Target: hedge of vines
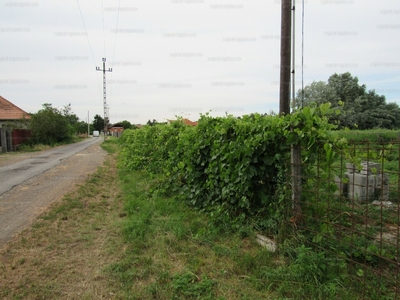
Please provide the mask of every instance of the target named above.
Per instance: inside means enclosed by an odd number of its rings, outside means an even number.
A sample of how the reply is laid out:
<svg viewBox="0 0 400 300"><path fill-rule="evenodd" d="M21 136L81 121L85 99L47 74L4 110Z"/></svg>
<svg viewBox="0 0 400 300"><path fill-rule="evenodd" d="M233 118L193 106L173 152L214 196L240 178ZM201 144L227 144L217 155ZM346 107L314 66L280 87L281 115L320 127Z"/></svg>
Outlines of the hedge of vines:
<svg viewBox="0 0 400 300"><path fill-rule="evenodd" d="M261 228L276 231L287 207L290 203L290 197L286 197L290 192L288 185L290 178L290 150L292 144L302 143L302 160L311 163L320 155L325 155L328 162L332 153L332 148L337 141L331 131L333 125L329 124L327 116L332 113L328 103L318 107L307 107L290 115L276 116L255 114L239 117L212 117L207 114L201 116L196 127L187 126L178 121L168 125L145 126L136 130L126 130L121 139L123 147L120 163L122 167L128 170L144 170L152 174L159 174L163 179L163 186L170 192L178 193L182 199L197 208L211 214L214 220L234 224L246 222ZM324 148L318 147L320 142L326 143ZM302 172L311 172L305 168Z"/></svg>

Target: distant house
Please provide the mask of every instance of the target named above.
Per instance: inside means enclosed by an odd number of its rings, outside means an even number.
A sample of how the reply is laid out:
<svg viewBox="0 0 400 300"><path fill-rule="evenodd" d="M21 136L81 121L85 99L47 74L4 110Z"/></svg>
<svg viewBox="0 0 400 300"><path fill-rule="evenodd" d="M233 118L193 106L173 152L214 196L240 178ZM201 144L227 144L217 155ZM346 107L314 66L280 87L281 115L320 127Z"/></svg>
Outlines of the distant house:
<svg viewBox="0 0 400 300"><path fill-rule="evenodd" d="M20 127L19 122L20 124L22 120L26 120L30 119L30 115L26 112L17 106L6 99L4 97L0 96L0 127L4 127L4 125L8 126L16 127L12 125L16 125L18 127Z"/></svg>
<svg viewBox="0 0 400 300"><path fill-rule="evenodd" d="M194 121L190 121L189 119L184 118L180 120L186 125L191 126L197 126L198 122ZM168 121L168 125L169 124L176 121L181 121L179 120L166 120Z"/></svg>
<svg viewBox="0 0 400 300"><path fill-rule="evenodd" d="M124 131L124 127L120 124L117 123L117 124L112 125L108 130L110 135L118 137L120 137L123 131Z"/></svg>
<svg viewBox="0 0 400 300"><path fill-rule="evenodd" d="M20 108L6 99L0 95L0 146L1 152L6 152L15 150L17 146L30 137L30 131L26 129L27 127L26 121L30 119L30 115L25 111Z"/></svg>

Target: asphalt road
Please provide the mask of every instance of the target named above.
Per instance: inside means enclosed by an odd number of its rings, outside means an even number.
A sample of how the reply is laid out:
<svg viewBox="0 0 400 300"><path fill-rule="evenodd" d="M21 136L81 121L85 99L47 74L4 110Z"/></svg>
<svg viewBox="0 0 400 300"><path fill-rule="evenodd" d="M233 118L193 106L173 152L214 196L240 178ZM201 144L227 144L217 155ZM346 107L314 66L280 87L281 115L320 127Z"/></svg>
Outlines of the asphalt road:
<svg viewBox="0 0 400 300"><path fill-rule="evenodd" d="M61 200L64 195L75 190L80 185L103 164L107 154L100 146L103 138L91 138L81 142L48 150L18 161L13 161L7 164L2 163L3 167L0 168L0 250L15 236L21 231L29 228L36 218L47 211L52 204Z"/></svg>
<svg viewBox="0 0 400 300"><path fill-rule="evenodd" d="M8 166L0 167L0 195L1 195L29 179L42 173L59 164L62 160L70 157L84 150L95 143L99 143L104 139L100 138L90 138L78 143L76 143L56 148L42 152L41 154L13 164Z"/></svg>

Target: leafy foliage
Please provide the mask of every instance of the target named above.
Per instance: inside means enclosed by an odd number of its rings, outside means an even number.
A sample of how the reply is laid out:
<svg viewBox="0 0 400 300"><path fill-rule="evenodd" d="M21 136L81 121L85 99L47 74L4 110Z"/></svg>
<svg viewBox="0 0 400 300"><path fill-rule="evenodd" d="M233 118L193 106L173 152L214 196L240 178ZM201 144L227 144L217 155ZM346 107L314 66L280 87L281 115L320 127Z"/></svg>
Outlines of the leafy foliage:
<svg viewBox="0 0 400 300"><path fill-rule="evenodd" d="M122 157L121 163L123 168L128 169L145 170L151 173L163 173L165 164L169 157L169 153L175 149L179 132L185 130L185 125L181 122L173 122L171 125L159 124L152 126L149 125L145 126L139 130L125 130L121 138L121 143L123 144Z"/></svg>
<svg viewBox="0 0 400 300"><path fill-rule="evenodd" d="M297 107L311 106L326 103L331 103L333 109L337 109L341 113L336 115L331 115L330 122L334 124L338 124L340 128L360 129L365 130L365 129L384 128L389 129L400 128L400 107L395 103L386 103L386 99L384 95L379 95L373 90L367 91L366 85L359 85L358 78L352 76L349 72L341 74L334 74L329 78L327 83L322 81L314 82L307 86L302 90L298 91L296 99Z"/></svg>
<svg viewBox="0 0 400 300"><path fill-rule="evenodd" d="M317 108L307 107L291 115L283 116L273 116L254 114L237 118L231 116L212 118L208 114L202 115L196 127L185 126L182 122L174 122L170 125L146 126L139 130L128 130L122 135L123 148L121 164L126 169L144 170L154 173L164 174L169 191L179 191L182 199L197 208L209 213L215 221L228 226L240 227L244 223L252 223L260 229L268 229L276 232L282 220L283 208L289 204L282 203L288 199L281 194L286 192L291 145L301 143L303 150L302 156L303 161L314 161L318 156L317 145L321 140L329 144L324 151L329 152L334 142L334 137L329 130L334 127L328 123L327 115L332 113L328 103Z"/></svg>
<svg viewBox="0 0 400 300"><path fill-rule="evenodd" d="M68 123L72 126L74 133L78 134L81 133L85 133L88 131L88 127L87 123L83 121L79 121L79 120L78 116L74 113L73 114L71 104L67 104L69 105L63 107L61 110L62 115L67 119Z"/></svg>
<svg viewBox="0 0 400 300"><path fill-rule="evenodd" d="M104 121L104 120L100 115L96 114L94 117L93 124L92 122L93 128L93 130L102 131L103 131L105 126ZM108 120L107 123L108 125Z"/></svg>
<svg viewBox="0 0 400 300"><path fill-rule="evenodd" d="M358 295L366 293L373 299L393 296L392 286L396 275L390 275L378 281L374 266L386 267L388 274L396 274L390 263L397 256L395 246L379 246L376 242L377 231L373 227L364 233L356 227L358 223L362 227L368 214L375 212L371 207L355 209L355 204L350 204L338 195L333 196L337 190L334 175L342 175L340 165L348 161L357 164L366 158L374 160L383 155L378 151L366 152L349 146L340 131L331 131L336 128L331 122L337 115L328 102L317 106L307 106L291 115L277 116L254 114L237 118L230 116L215 118L203 114L195 128L181 124L146 126L140 130L129 131L121 138L124 143L122 161L125 171L135 169L144 170L163 179L161 187L167 186L170 193L180 192L180 199L211 216L211 220L222 233L233 229L244 236L250 236L252 228L283 238L281 233L289 227L291 204L289 175L291 146L300 144L302 151L302 222L297 228L296 235L286 239L280 248L285 254L284 263L271 268L245 255L238 261L241 269L252 270L257 269L263 280L256 280L259 286L268 281L268 288L276 289L280 294L292 299L314 298L319 299L335 299L339 296L348 299L357 299ZM190 282L197 285L199 281L184 272L174 279L175 296L182 296L180 288ZM192 297L201 292L207 298L210 285L207 281L207 288L198 286L187 291ZM382 136L378 134L377 138L391 139L395 133L389 131ZM142 226L136 224L128 231L134 233ZM364 277L368 287L361 285ZM359 264L366 265L362 269Z"/></svg>
<svg viewBox="0 0 400 300"><path fill-rule="evenodd" d="M133 126L129 121L125 120L122 121L117 123L119 124L125 129L132 129L133 127Z"/></svg>
<svg viewBox="0 0 400 300"><path fill-rule="evenodd" d="M72 139L74 132L73 126L70 124L72 118L74 118L70 113L69 115L69 110L60 111L59 109L52 107L52 104L46 103L43 104L43 108L36 113L31 116L30 127L31 132L32 130L32 138L35 143L40 143L49 145L57 143L62 142L68 141Z"/></svg>

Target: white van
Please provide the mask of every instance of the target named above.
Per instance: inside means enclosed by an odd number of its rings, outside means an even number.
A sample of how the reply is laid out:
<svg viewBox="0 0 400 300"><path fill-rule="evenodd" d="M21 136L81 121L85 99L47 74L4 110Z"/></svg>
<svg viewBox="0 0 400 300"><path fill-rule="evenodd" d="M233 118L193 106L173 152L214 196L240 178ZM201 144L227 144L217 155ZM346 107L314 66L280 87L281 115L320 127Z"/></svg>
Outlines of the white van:
<svg viewBox="0 0 400 300"><path fill-rule="evenodd" d="M99 131L93 131L93 137L99 137Z"/></svg>

